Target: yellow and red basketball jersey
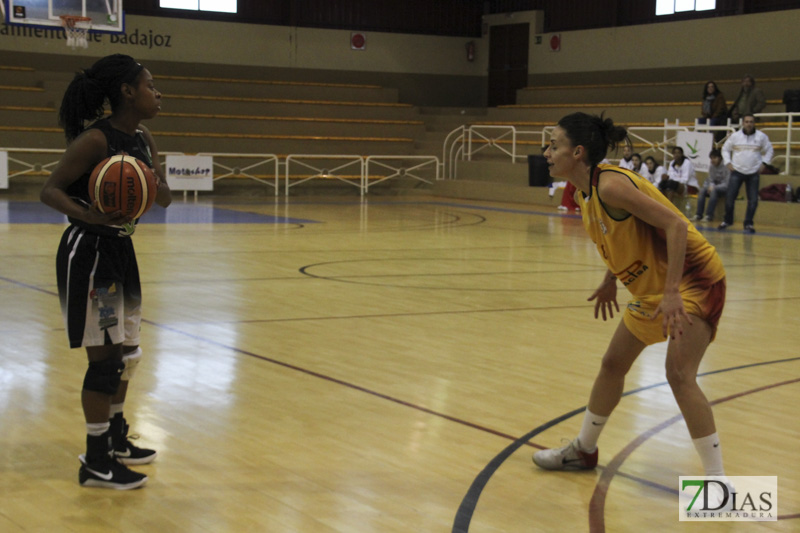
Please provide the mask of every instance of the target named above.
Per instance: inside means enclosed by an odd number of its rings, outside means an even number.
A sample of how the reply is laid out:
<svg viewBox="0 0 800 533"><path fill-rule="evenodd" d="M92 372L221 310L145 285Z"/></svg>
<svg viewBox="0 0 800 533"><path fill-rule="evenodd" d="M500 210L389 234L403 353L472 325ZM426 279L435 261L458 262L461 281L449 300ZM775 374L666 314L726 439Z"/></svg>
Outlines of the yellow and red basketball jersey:
<svg viewBox="0 0 800 533"><path fill-rule="evenodd" d="M577 194L584 225L606 265L635 297L646 300L649 295L660 298L664 290L667 267L667 246L664 232L629 214L618 220L609 214L597 190L597 183L601 172L617 172L624 175L643 193L685 218L678 208L674 205L648 180L631 171L612 165L600 164L594 171L591 181L591 189L586 197L581 194ZM689 222L686 253L681 291L697 284L709 286L725 277L724 267L714 247Z"/></svg>

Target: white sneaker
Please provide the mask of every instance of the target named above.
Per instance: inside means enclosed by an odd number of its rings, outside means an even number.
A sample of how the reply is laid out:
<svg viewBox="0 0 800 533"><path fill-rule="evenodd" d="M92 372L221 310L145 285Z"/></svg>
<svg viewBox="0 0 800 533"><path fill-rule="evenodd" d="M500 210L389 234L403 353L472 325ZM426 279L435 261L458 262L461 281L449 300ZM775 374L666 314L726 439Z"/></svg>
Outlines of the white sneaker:
<svg viewBox="0 0 800 533"><path fill-rule="evenodd" d="M547 470L587 470L594 469L597 464L599 452L598 447L591 453L581 451L577 438L572 441L562 440L567 444L559 448L547 449L536 452L533 456L533 462L540 467Z"/></svg>
<svg viewBox="0 0 800 533"><path fill-rule="evenodd" d="M723 511L728 511L733 510L734 497L733 495L736 491L736 489L726 476L713 476L714 479L724 483L727 489L727 500L723 506L722 503L726 496L722 488L717 483L709 484L708 505L710 510Z"/></svg>

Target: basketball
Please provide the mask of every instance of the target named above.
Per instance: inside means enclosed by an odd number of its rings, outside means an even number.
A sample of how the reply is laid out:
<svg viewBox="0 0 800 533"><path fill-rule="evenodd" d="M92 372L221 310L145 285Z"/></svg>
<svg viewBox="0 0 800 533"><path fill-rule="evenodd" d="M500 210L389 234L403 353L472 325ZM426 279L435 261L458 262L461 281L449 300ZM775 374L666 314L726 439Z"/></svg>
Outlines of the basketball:
<svg viewBox="0 0 800 533"><path fill-rule="evenodd" d="M151 169L143 162L129 155L115 155L104 160L95 167L90 176L89 183L89 193L90 199L102 213L112 213L118 210L134 219L138 219L153 205L157 190L157 181Z"/></svg>

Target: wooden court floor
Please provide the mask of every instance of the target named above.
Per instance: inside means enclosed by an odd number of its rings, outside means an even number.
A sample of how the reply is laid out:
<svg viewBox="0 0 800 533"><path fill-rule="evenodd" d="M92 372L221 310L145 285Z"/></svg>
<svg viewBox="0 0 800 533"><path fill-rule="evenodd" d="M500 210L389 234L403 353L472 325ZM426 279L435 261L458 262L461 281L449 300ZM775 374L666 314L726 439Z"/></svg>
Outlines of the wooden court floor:
<svg viewBox="0 0 800 533"><path fill-rule="evenodd" d="M702 475L700 463L664 378L664 344L648 348L629 374L625 395L600 440L600 469L586 473L549 473L532 465L531 453L575 436L601 356L617 322L595 320L588 298L604 270L578 218L545 208L411 196L358 198L307 196L274 203L273 199L177 201L166 211L148 212L134 237L144 286L143 361L132 384L125 412L142 445L158 449L157 461L139 468L151 478L145 488L126 492L81 488L76 479L85 436L79 398L86 354L67 348L56 295L54 255L64 222L34 201L0 201L0 532L300 532L304 533L487 532L800 531L800 487L797 448L800 437L800 233L757 225L758 234L704 232L723 257L728 276L728 299L718 337L702 361L700 383L714 406L728 476L779 476L778 521L760 524L728 522L697 524L678 522L678 475Z"/></svg>

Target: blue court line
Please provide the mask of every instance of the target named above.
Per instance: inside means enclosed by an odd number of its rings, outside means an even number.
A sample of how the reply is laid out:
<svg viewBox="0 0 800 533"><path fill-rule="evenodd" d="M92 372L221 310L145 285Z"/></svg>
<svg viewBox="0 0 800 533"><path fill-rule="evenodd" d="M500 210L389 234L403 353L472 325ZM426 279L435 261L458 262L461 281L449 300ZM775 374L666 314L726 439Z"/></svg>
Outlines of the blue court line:
<svg viewBox="0 0 800 533"><path fill-rule="evenodd" d="M404 202L395 202L386 201L382 202L369 202L369 205L428 205L496 212L513 214L546 216L551 217L580 219L581 215L571 213L544 211L540 211L528 209L486 206L438 201L422 202L418 201ZM800 235L794 235L778 233L760 232L753 234L746 233L744 230L734 230L729 228L725 230L720 230L715 227L708 227L695 225L695 228L702 233L706 232L750 235L759 236L765 236L792 239L800 239ZM359 205L360 201L353 201L351 202L336 202L340 205ZM312 205L318 202L305 202L305 205Z"/></svg>
<svg viewBox="0 0 800 533"><path fill-rule="evenodd" d="M453 524L452 533L468 533L472 518L479 499L482 492L492 476L508 458L529 441L546 430L586 411L587 405L568 412L543 424L520 437L493 458L474 480L463 499L456 513ZM699 373L698 377L728 372L767 365L797 361L800 357L793 357L784 359L754 363ZM623 393L622 397L633 395L651 389L668 385L665 381L637 388Z"/></svg>
<svg viewBox="0 0 800 533"><path fill-rule="evenodd" d="M299 225L317 223L316 220L282 217L203 205L188 205L174 202L168 209L155 205L141 218L140 223L145 224L287 224ZM0 202L0 223L21 224L54 224L67 223L66 216L39 202Z"/></svg>

